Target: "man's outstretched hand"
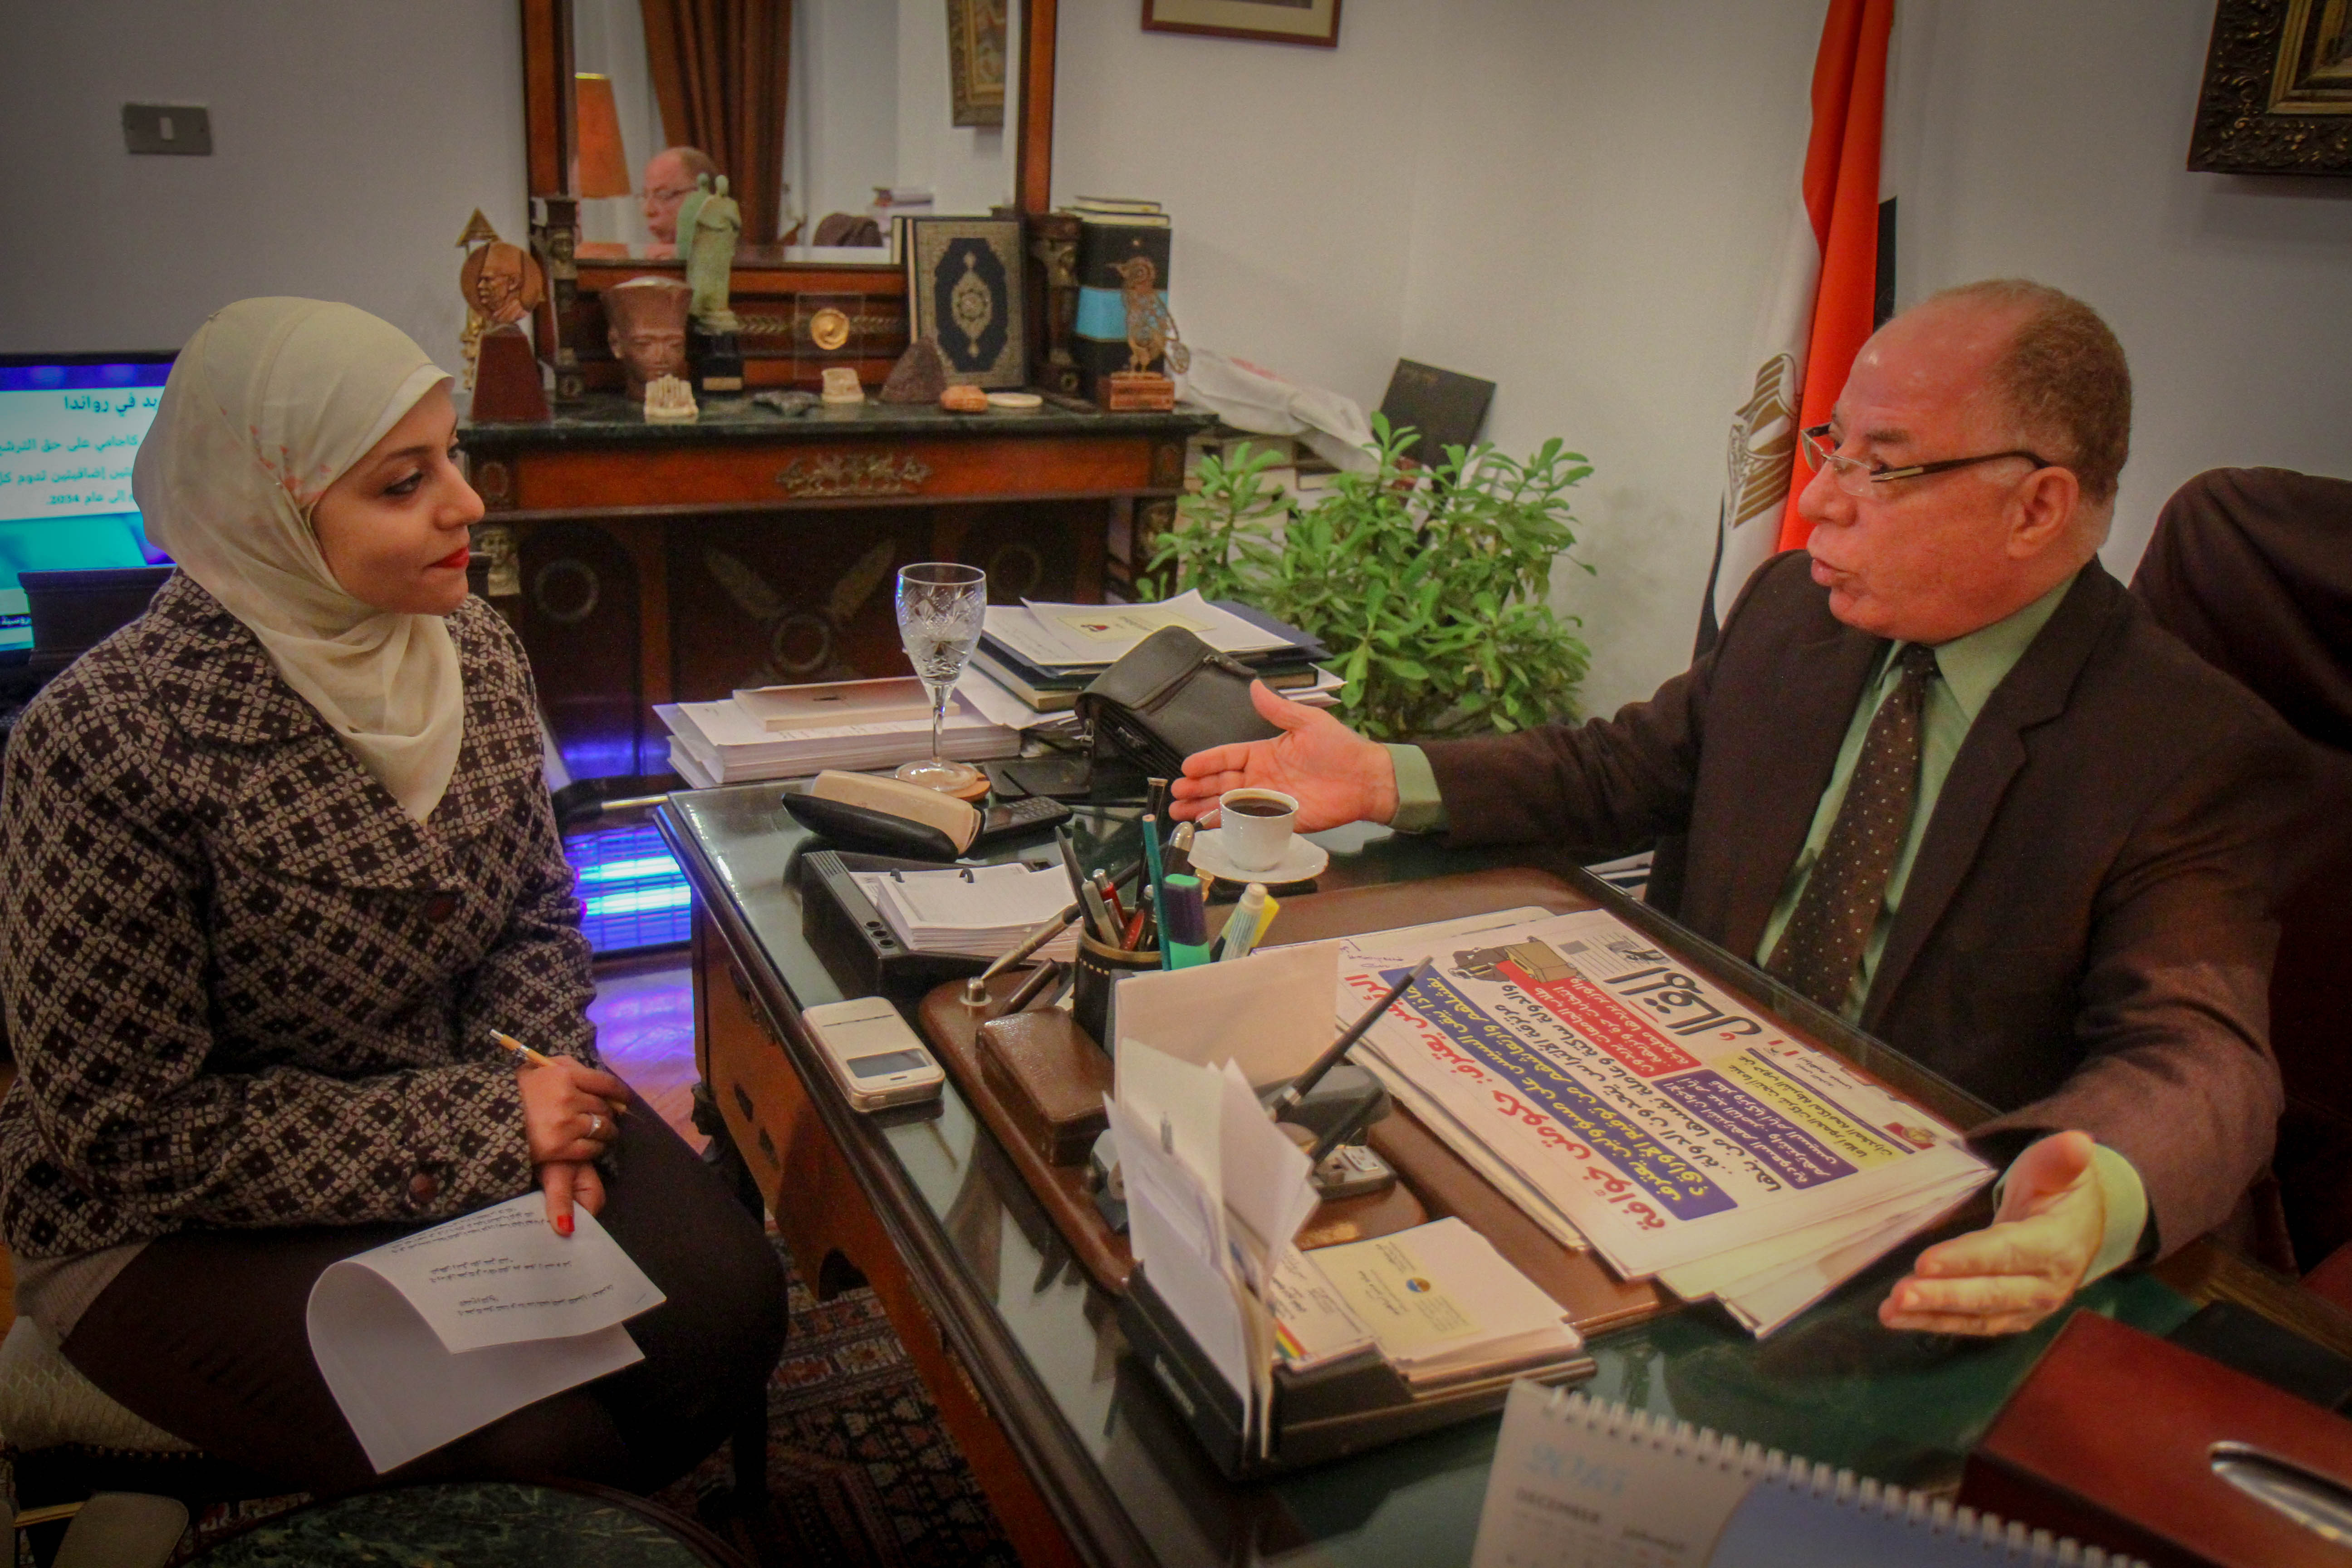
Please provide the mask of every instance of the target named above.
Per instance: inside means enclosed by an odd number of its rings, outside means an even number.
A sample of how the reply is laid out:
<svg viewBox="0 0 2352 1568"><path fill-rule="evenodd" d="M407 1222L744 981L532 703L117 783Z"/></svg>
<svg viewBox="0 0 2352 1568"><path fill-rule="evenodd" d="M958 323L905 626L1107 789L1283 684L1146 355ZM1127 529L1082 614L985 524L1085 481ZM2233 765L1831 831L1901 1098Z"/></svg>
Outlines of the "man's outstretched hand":
<svg viewBox="0 0 2352 1568"><path fill-rule="evenodd" d="M2106 1224L2105 1194L2093 1163L2094 1141L2087 1132L2066 1131L2038 1140L2011 1167L1994 1225L1941 1243L1920 1253L1912 1273L1897 1282L1879 1308L1880 1321L1888 1328L1957 1334L2001 1335L2029 1330L2067 1302L2081 1285L2102 1244Z"/></svg>
<svg viewBox="0 0 2352 1568"><path fill-rule="evenodd" d="M1252 681L1251 699L1258 712L1283 731L1272 739L1213 747L1185 759L1182 777L1172 782L1171 815L1180 820L1198 819L1212 811L1223 792L1244 787L1270 788L1293 796L1299 802L1297 831L1313 832L1360 820L1387 823L1399 805L1394 765L1387 750L1349 730L1327 711L1279 698L1259 681Z"/></svg>

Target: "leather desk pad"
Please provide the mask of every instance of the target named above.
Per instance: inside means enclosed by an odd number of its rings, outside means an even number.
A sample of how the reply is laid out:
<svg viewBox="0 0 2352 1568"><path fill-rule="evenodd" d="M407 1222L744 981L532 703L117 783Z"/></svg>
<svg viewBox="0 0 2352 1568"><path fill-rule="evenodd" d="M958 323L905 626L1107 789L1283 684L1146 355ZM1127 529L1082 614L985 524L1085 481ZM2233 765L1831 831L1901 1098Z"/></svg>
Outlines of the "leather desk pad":
<svg viewBox="0 0 2352 1568"><path fill-rule="evenodd" d="M1401 1186L1381 1196L1324 1205L1299 1238L1304 1246L1326 1245L1392 1232L1431 1218L1458 1215L1486 1237L1504 1256L1561 1304L1580 1328L1591 1332L1652 1317L1678 1304L1661 1286L1619 1281L1595 1256L1564 1248L1409 1112L1399 1108L1372 1129L1369 1142L1402 1175ZM939 986L926 995L919 1011L924 1033L1095 1282L1121 1293L1133 1260L1125 1237L1108 1229L1082 1184L1083 1163L1054 1165L1046 1155L1052 1142L998 1089L1004 1068L986 1068L979 1032L1023 977L1018 972L992 980L992 1005L977 1010L962 1004L961 980ZM1591 900L1549 872L1507 868L1286 899L1265 939L1271 943L1325 939L1528 906L1561 913L1593 907ZM1037 1031L1057 1028L1041 1017L1013 1027L1030 1052L1068 1053L1067 1042L1042 1040Z"/></svg>

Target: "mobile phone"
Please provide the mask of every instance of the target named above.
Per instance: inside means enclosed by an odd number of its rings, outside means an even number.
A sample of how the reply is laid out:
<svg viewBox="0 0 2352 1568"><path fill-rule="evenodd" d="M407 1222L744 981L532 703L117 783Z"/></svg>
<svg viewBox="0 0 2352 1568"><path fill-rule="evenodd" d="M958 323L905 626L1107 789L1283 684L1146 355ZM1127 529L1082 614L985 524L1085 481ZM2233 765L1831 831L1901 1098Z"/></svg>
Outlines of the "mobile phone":
<svg viewBox="0 0 2352 1568"><path fill-rule="evenodd" d="M807 1008L802 1015L838 1084L855 1110L872 1110L933 1099L939 1095L945 1074L892 1004L883 997L870 997Z"/></svg>

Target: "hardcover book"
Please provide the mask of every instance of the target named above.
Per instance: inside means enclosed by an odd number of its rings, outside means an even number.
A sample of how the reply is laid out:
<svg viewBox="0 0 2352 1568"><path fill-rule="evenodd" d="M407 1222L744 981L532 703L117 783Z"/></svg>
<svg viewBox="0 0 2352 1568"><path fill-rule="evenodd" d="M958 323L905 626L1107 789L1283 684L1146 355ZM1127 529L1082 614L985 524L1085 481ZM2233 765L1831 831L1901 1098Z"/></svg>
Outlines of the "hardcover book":
<svg viewBox="0 0 2352 1568"><path fill-rule="evenodd" d="M1160 307L1166 307L1172 232L1163 217L1155 223L1104 219L1100 215L1083 214L1078 253L1079 298L1074 347L1082 382L1082 395L1097 403L1108 404L1108 377L1131 368L1128 332L1127 294L1132 289L1157 295ZM1139 262L1149 265L1149 283L1130 283L1130 274L1140 276ZM1164 370L1164 361L1156 359L1144 369Z"/></svg>
<svg viewBox="0 0 2352 1568"><path fill-rule="evenodd" d="M1027 382L1020 222L1015 218L911 217L901 219L900 251L907 269L911 334L936 340L947 362L950 382L989 388L1018 388Z"/></svg>

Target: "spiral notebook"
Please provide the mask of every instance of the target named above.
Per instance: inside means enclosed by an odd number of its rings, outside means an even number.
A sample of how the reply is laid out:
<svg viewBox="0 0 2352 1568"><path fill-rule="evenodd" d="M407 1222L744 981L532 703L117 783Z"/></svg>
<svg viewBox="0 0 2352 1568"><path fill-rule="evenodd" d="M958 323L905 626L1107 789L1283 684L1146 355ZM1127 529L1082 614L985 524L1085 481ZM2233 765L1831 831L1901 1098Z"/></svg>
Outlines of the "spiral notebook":
<svg viewBox="0 0 2352 1568"><path fill-rule="evenodd" d="M2137 1562L1923 1496L1691 1426L1524 1382L1512 1389L1482 1512L1473 1568L1989 1568L1994 1564L2056 1564L2120 1568Z"/></svg>

